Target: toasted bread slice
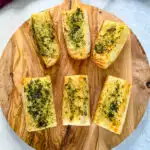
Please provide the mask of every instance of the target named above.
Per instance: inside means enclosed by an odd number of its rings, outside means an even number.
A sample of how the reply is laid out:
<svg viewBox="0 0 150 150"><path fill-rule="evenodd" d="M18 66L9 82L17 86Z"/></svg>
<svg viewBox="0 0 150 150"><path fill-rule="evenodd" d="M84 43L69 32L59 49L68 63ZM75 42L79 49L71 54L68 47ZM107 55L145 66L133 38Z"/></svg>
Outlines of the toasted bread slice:
<svg viewBox="0 0 150 150"><path fill-rule="evenodd" d="M31 16L30 26L34 40L37 45L38 49L37 51L39 55L40 55L46 66L47 67L49 67L53 65L58 61L60 54L59 45L58 41L54 27L53 21L51 15L49 11L45 11L38 13Z"/></svg>
<svg viewBox="0 0 150 150"><path fill-rule="evenodd" d="M116 60L124 46L129 36L130 32L128 28L125 24L119 22L115 22L107 20L105 20L99 32L95 42L94 50L92 50L92 57L95 63L101 68L105 69L107 68Z"/></svg>
<svg viewBox="0 0 150 150"><path fill-rule="evenodd" d="M89 96L88 79L86 75L75 75L71 76L65 76L63 101L63 107L62 111L63 125L71 125L82 126L86 126L90 125L90 109Z"/></svg>
<svg viewBox="0 0 150 150"><path fill-rule="evenodd" d="M69 55L74 59L82 60L83 59L87 58L90 54L90 35L88 19L88 15L86 10L82 8L78 7L76 7L69 11L64 11L62 14L62 19L63 31Z"/></svg>
<svg viewBox="0 0 150 150"><path fill-rule="evenodd" d="M119 134L123 131L122 130L125 120L128 106L130 94L131 85L125 80L111 76L108 76L104 84L104 86L101 93L98 104L97 103L97 108L95 113L93 122L98 125L111 131L117 134Z"/></svg>
<svg viewBox="0 0 150 150"><path fill-rule="evenodd" d="M54 127L57 125L56 121L56 117L53 100L52 85L50 78L51 77L45 76L47 77L33 78L24 78L23 81L24 88L23 89L23 101L25 113L26 124L26 128L28 132L35 131L45 129L50 127Z"/></svg>

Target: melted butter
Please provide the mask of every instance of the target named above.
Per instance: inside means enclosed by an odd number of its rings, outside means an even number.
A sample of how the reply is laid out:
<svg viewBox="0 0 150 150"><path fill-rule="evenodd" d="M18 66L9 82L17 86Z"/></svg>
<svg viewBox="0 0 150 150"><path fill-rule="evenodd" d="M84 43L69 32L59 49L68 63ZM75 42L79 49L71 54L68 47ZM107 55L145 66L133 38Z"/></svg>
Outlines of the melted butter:
<svg viewBox="0 0 150 150"><path fill-rule="evenodd" d="M122 30L124 29L124 26L119 24L114 23L108 24L106 24L104 23L100 32L96 41L95 47L94 49L96 53L101 54L109 53L111 51L115 48L116 44L120 38Z"/></svg>
<svg viewBox="0 0 150 150"><path fill-rule="evenodd" d="M83 116L88 118L88 109L89 105L88 98L89 100L88 93L88 89L87 78L84 77L79 79L80 80L79 82L71 78L69 78L67 82L65 84L65 88L66 94L64 100L66 105L65 106L65 117L66 115L68 119L69 118L70 121L81 120Z"/></svg>
<svg viewBox="0 0 150 150"><path fill-rule="evenodd" d="M103 116L105 118L107 118L107 121L112 122L113 125L120 125L120 120L117 118L121 118L119 116L119 110L120 106L124 103L124 99L122 99L124 93L123 88L124 84L121 82L117 80L117 81L111 83L107 83L109 84L102 93L102 96L103 98L100 105L97 107L99 107L98 111L100 112L96 113L100 116L96 118L98 119L101 118Z"/></svg>
<svg viewBox="0 0 150 150"><path fill-rule="evenodd" d="M40 55L45 56L55 57L55 55L54 55L56 50L53 45L56 44L55 36L54 33L54 29L52 21L50 17L50 15L48 11L44 11L46 12L43 12L33 15L31 19L32 19L32 27L33 35L37 43L39 50L40 51L38 51Z"/></svg>

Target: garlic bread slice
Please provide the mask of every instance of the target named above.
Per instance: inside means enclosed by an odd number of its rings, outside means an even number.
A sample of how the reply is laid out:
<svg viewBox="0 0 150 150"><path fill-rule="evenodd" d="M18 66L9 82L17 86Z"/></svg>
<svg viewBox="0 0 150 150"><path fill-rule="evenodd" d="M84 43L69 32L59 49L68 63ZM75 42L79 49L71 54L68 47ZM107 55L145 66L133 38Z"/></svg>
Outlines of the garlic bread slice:
<svg viewBox="0 0 150 150"><path fill-rule="evenodd" d="M88 79L86 75L74 75L72 76L65 76L64 86L63 101L62 115L63 121L63 125L69 125L82 126L86 126L90 125L90 111L89 94Z"/></svg>
<svg viewBox="0 0 150 150"><path fill-rule="evenodd" d="M26 128L28 132L35 131L45 129L51 127L55 127L57 123L56 122L56 116L54 106L52 88L52 84L50 78L51 77L45 76L47 77L33 78L24 78L23 81L23 87L24 85L23 92L23 101L25 113L26 124Z"/></svg>
<svg viewBox="0 0 150 150"><path fill-rule="evenodd" d="M38 48L37 52L44 62L47 68L53 65L58 61L60 54L59 45L58 41L54 27L53 21L51 15L49 11L47 10L48 11L43 11L32 15L30 21L31 19L30 29L31 27L32 34L34 38L35 43L36 43Z"/></svg>
<svg viewBox="0 0 150 150"><path fill-rule="evenodd" d="M99 31L98 35L96 39L94 49L92 52L92 57L95 63L101 68L105 69L107 68L116 60L124 46L129 36L130 32L128 28L125 24L118 22L111 21L107 20L105 20L102 26Z"/></svg>
<svg viewBox="0 0 150 150"><path fill-rule="evenodd" d="M66 43L67 49L70 56L74 59L79 59L79 60L87 58L90 54L90 33L88 19L88 15L86 10L82 8L78 7L77 7L68 11L64 11L62 14L62 23L64 36Z"/></svg>
<svg viewBox="0 0 150 150"><path fill-rule="evenodd" d="M119 134L123 131L122 130L125 120L127 111L129 100L130 95L131 85L125 80L111 76L108 76L105 82L98 102L96 111L94 116L94 120L93 122L98 125L117 134Z"/></svg>

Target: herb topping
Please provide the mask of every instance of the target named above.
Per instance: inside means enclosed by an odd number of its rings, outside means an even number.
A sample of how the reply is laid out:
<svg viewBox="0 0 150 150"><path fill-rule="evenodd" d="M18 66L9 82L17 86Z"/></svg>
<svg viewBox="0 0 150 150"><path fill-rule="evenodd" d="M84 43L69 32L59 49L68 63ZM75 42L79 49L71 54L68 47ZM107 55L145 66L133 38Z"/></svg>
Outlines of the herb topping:
<svg viewBox="0 0 150 150"><path fill-rule="evenodd" d="M48 117L51 116L53 118L52 116L54 115L52 111L50 110L50 106L52 102L50 101L52 98L52 94L49 87L52 86L49 84L51 84L49 80L44 81L44 84L38 79L34 80L32 80L25 86L24 90L28 101L27 105L27 109L28 113L32 116L33 120L36 122L36 126L39 128L40 127L45 127L47 126L49 122ZM55 120L51 119L52 122Z"/></svg>
<svg viewBox="0 0 150 150"><path fill-rule="evenodd" d="M70 77L68 81L65 85L65 88L67 92L67 98L65 99L69 105L70 111L70 115L69 113L70 117L69 116L70 120L70 121L74 119L76 117L80 119L80 116L87 116L88 114L88 108L87 110L88 104L88 88L87 86L84 90L81 86L81 89L80 87L78 88L73 85L73 82L71 78ZM83 78L81 82L85 82L83 83L80 84L85 84L87 83L86 78ZM79 92L81 92L82 90L83 95L80 95ZM68 113L67 111L66 113Z"/></svg>
<svg viewBox="0 0 150 150"><path fill-rule="evenodd" d="M120 86L121 86L119 82L117 80L115 83L114 81L113 87L115 88L111 89L107 89L107 93L111 93L107 95L106 94L106 99L104 103L101 106L100 104L101 109L105 116L107 116L110 121L112 121L116 120L116 115L119 109L120 104L123 102L121 98L120 99L122 92Z"/></svg>
<svg viewBox="0 0 150 150"><path fill-rule="evenodd" d="M42 12L44 13L40 15L43 15L43 17L41 16L33 16L32 19L32 27L33 35L37 43L38 47L38 51L40 55L45 56L49 56L54 57L54 52L56 51L52 46L53 41L54 43L55 38L54 31L54 27L52 22L48 17L47 15L49 15L48 12ZM44 19L42 18L45 17Z"/></svg>
<svg viewBox="0 0 150 150"><path fill-rule="evenodd" d="M113 26L109 27L106 28L106 31L102 34L101 35L101 31L96 42L95 46L94 50L95 48L96 53L101 54L103 54L111 51L116 45L117 41L120 37L120 33L123 29L123 26L118 26L114 24ZM102 29L104 28L103 26Z"/></svg>
<svg viewBox="0 0 150 150"><path fill-rule="evenodd" d="M84 35L83 28L84 20L84 16L83 11L79 8L78 7L74 13L70 15L71 14L68 14L67 23L67 24L69 28L68 35L71 41L71 43L76 47L74 48L79 48L84 45L85 45Z"/></svg>

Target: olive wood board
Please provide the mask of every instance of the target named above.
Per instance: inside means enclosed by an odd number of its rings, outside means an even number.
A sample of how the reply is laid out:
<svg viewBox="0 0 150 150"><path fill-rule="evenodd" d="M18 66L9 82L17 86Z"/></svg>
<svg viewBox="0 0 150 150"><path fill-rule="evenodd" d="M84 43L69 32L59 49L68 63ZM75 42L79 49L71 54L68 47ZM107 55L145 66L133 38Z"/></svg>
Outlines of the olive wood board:
<svg viewBox="0 0 150 150"><path fill-rule="evenodd" d="M68 10L77 5L78 5L86 9L88 13L91 37L91 49L93 48L94 42L98 31L103 21L107 19L109 20L120 21L116 16L94 7L80 3L79 0L65 0L63 3L53 8L49 9L52 15L58 38L61 52L61 56L59 60L55 65L48 69L44 65L36 53L37 48L31 35L29 27L29 21L26 21L14 34L9 41L4 51L0 60L0 101L3 112L8 122L17 135L28 144L38 150L108 150L114 147L120 143L130 135L139 123L147 107L150 91L148 87L150 87L150 69L146 55L140 43L132 31L131 30L131 35L128 39L121 53L116 61L106 70L101 69L92 61L91 57L81 61L70 58L67 51L62 30L61 14L63 10ZM96 105L105 79L107 75L113 75L128 80L132 85L132 91L126 118L122 133L119 135L113 133L107 130L97 126L92 123L90 126L83 127L77 126L63 126L62 123L61 113L62 109L62 100L64 76L69 75L74 75L77 74L88 74L90 94L91 120L95 111ZM52 80L54 100L57 118L57 127L35 132L27 132L23 107L21 92L22 83L21 82L23 77L40 77L45 75L50 75Z"/></svg>

